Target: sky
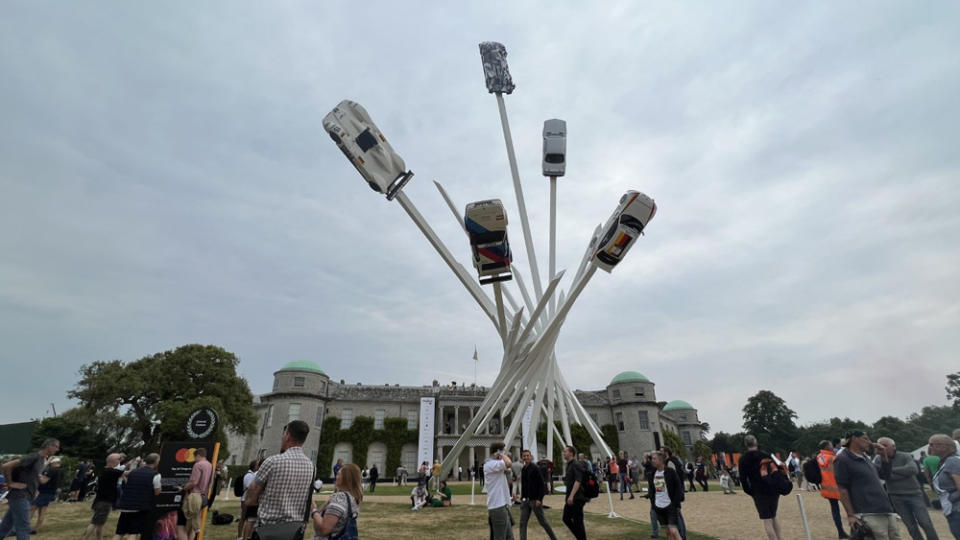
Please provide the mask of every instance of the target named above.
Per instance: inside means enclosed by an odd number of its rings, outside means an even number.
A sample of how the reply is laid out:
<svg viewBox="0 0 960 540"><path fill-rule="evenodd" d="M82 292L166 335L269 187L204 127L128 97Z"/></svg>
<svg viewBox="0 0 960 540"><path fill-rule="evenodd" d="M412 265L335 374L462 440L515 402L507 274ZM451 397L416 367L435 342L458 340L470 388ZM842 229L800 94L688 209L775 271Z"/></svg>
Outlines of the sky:
<svg viewBox="0 0 960 540"><path fill-rule="evenodd" d="M496 102L484 85L478 42L503 42L516 90L505 98L541 276L547 272L549 181L540 174L542 121L552 117L567 120L568 175L558 180L557 267L573 275L595 227L606 220L628 188L649 194L660 208L643 236L611 274L598 271L569 314L557 345L558 364L571 387L602 390L619 371L636 370L655 382L657 399L690 401L713 430L740 431L745 400L765 388L783 398L803 425L840 415L872 422L884 415L904 417L928 405L946 405L945 375L960 369L960 151L960 32L960 5L947 2L812 3L444 2L343 2L65 3L4 1L0 30L0 352L4 386L0 423L40 418L75 405L66 399L81 366L99 360L132 360L189 343L218 344L240 357L239 370L256 394L270 391L273 372L290 360L314 360L336 381L412 385L474 381L473 347L479 351L478 383L493 383L503 350L491 324L397 203L372 191L322 130L322 119L342 98L361 102L415 175L404 191L461 263L470 268L469 243L432 182L440 181L458 206L497 196L506 205L516 266L531 280Z"/></svg>

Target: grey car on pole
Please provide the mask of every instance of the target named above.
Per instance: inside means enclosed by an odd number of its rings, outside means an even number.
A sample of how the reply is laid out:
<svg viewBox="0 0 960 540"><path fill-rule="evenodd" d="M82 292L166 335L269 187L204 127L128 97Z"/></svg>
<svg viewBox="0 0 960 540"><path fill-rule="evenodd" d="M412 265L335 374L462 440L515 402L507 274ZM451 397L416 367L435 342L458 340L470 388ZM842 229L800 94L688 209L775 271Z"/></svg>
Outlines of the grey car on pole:
<svg viewBox="0 0 960 540"><path fill-rule="evenodd" d="M559 177L564 176L565 172L566 138L566 121L559 119L549 119L544 122L543 131L543 152L542 171L544 176L551 177Z"/></svg>

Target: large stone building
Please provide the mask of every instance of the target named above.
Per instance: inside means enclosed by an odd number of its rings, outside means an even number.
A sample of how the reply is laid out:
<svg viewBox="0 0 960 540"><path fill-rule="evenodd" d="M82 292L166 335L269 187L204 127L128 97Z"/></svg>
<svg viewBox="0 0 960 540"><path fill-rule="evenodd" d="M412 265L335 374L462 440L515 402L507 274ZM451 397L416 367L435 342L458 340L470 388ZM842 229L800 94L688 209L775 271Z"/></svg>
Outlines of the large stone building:
<svg viewBox="0 0 960 540"><path fill-rule="evenodd" d="M340 418L340 429L349 429L357 418L366 417L373 420L373 430L383 430L387 419L403 419L409 432L418 432L421 397L435 397L434 455L440 460L452 448L484 399L487 388L453 384L445 385L415 386L351 384L334 381L314 362L296 361L285 365L274 373L273 391L256 397L254 403L259 419L256 433L245 436L229 434L230 464L243 464L255 458L279 453L282 427L291 420L298 419L308 422L312 430L304 446L305 453L316 461L325 446L329 449L322 457L330 462L320 464L321 475L339 459L349 462L360 461L368 466L377 465L382 474L393 475L386 467L388 463L402 463L410 472L417 469L417 443L406 441L392 461L388 457L387 441L371 440L365 449L355 448L348 442L325 440L321 429L329 416ZM575 391L575 395L598 426L610 425L608 432L616 432L617 440L611 444L636 456L661 446L664 431L676 432L688 448L704 436L704 427L695 408L685 401L658 402L653 382L638 372L628 371L616 375L603 390ZM466 471L476 460L482 460L490 443L502 439L503 420L495 416L481 435L473 439L469 447L461 454L460 463ZM600 456L597 448L592 445L588 452L595 457ZM545 454L545 441L539 440L540 455ZM511 447L520 448L519 435ZM356 453L365 453L363 460Z"/></svg>

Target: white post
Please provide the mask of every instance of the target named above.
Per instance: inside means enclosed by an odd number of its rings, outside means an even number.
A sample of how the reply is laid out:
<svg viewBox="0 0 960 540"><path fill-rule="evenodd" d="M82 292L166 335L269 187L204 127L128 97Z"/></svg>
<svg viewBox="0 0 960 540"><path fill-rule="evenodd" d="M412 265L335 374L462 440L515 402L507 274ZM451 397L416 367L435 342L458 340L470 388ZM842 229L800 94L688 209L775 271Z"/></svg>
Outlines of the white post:
<svg viewBox="0 0 960 540"><path fill-rule="evenodd" d="M471 506L475 505L475 491L476 471L473 470L473 463L470 466L471 475L470 473L471 479L471 495L470 504Z"/></svg>
<svg viewBox="0 0 960 540"><path fill-rule="evenodd" d="M512 175L526 248L535 291L538 298L542 295L541 283L527 215L523 193L518 171L510 129L502 93L497 91L496 96L508 155L508 159Z"/></svg>
<svg viewBox="0 0 960 540"><path fill-rule="evenodd" d="M811 540L811 534L809 526L801 492L796 494L799 506L802 523L805 531L807 540Z"/></svg>
<svg viewBox="0 0 960 540"><path fill-rule="evenodd" d="M556 276L556 176L550 176L550 235L549 258L549 278L552 279ZM551 316L556 312L556 301L552 298L550 304L550 310L549 312Z"/></svg>

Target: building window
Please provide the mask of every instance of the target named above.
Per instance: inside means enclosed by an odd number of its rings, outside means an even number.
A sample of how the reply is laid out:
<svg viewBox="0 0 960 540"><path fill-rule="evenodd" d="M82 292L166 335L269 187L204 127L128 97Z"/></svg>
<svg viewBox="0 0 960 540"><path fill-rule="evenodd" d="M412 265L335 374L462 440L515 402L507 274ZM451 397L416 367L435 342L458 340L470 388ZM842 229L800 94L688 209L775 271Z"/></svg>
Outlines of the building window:
<svg viewBox="0 0 960 540"><path fill-rule="evenodd" d="M407 430L418 430L418 413L414 410L410 410L407 414Z"/></svg>
<svg viewBox="0 0 960 540"><path fill-rule="evenodd" d="M682 413L679 415L681 420L687 420L688 416L686 413Z"/></svg>
<svg viewBox="0 0 960 540"><path fill-rule="evenodd" d="M304 387L305 385L305 377L296 376L295 378L294 376L294 387Z"/></svg>
<svg viewBox="0 0 960 540"><path fill-rule="evenodd" d="M641 386L635 386L634 391L634 395L638 397L641 397L645 395L645 391L643 387Z"/></svg>
<svg viewBox="0 0 960 540"><path fill-rule="evenodd" d="M612 391L613 399L616 400L620 400L621 398L621 393L619 389L615 389Z"/></svg>
<svg viewBox="0 0 960 540"><path fill-rule="evenodd" d="M322 406L321 406L317 408L315 422L315 426L320 427L322 426L323 418L323 410Z"/></svg>
<svg viewBox="0 0 960 540"><path fill-rule="evenodd" d="M639 411L639 422L641 430L650 430L649 422L648 411Z"/></svg>
<svg viewBox="0 0 960 540"><path fill-rule="evenodd" d="M691 446L692 444L691 436L689 431L683 431L682 434L682 438L685 446Z"/></svg>
<svg viewBox="0 0 960 540"><path fill-rule="evenodd" d="M386 410L382 409L375 410L374 425L374 430L380 430L384 429L384 423L385 411Z"/></svg>
<svg viewBox="0 0 960 540"><path fill-rule="evenodd" d="M598 413L590 413L590 417L595 424L599 425Z"/></svg>
<svg viewBox="0 0 960 540"><path fill-rule="evenodd" d="M343 409L341 415L341 429L347 429L352 426L353 418L353 409Z"/></svg>
<svg viewBox="0 0 960 540"><path fill-rule="evenodd" d="M266 414L266 419L265 424L268 428L272 426L273 418L274 405L270 404L268 407Z"/></svg>
<svg viewBox="0 0 960 540"><path fill-rule="evenodd" d="M617 412L616 414L615 412L615 422L619 431L624 431L625 429L623 419L623 415L621 412Z"/></svg>
<svg viewBox="0 0 960 540"><path fill-rule="evenodd" d="M320 381L319 386L319 391L322 395L323 391L324 393L326 388L326 384L324 381Z"/></svg>
<svg viewBox="0 0 960 540"><path fill-rule="evenodd" d="M301 404L299 403L290 403L288 411L288 423L295 420L299 420L300 416Z"/></svg>
<svg viewBox="0 0 960 540"><path fill-rule="evenodd" d="M317 450L313 450L311 453L311 460L315 463L317 459L317 454L318 454Z"/></svg>
<svg viewBox="0 0 960 540"><path fill-rule="evenodd" d="M279 380L275 378L273 385L273 391L276 391L279 387Z"/></svg>

